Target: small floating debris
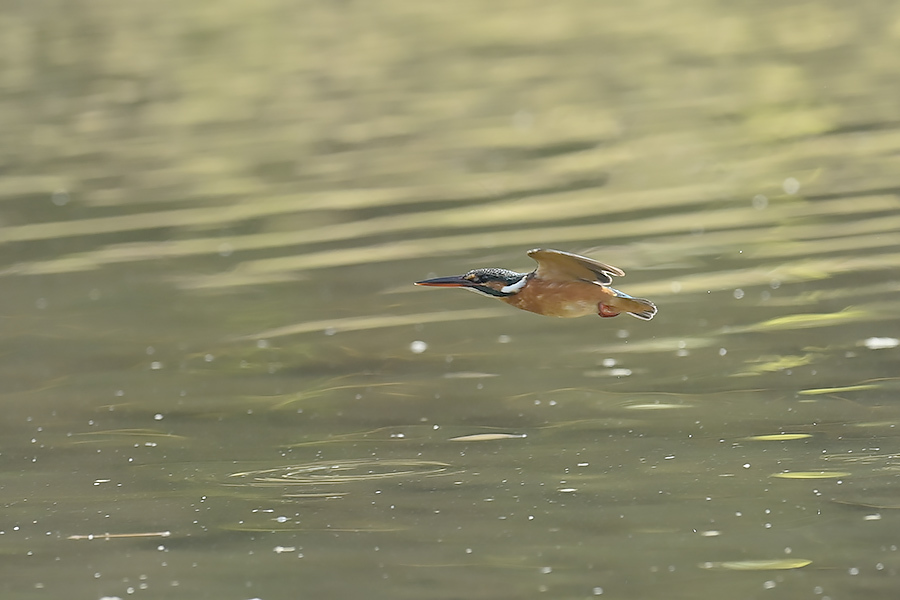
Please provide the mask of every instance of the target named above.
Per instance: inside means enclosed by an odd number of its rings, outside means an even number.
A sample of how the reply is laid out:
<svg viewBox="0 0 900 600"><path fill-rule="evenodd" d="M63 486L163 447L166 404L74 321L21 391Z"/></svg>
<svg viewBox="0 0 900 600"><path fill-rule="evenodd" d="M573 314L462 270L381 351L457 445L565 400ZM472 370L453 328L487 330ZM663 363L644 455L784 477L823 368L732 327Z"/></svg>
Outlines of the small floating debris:
<svg viewBox="0 0 900 600"><path fill-rule="evenodd" d="M466 435L450 438L449 441L479 442L482 441L490 441L506 439L519 439L527 437L527 434L504 433L483 433L481 434L476 434Z"/></svg>
<svg viewBox="0 0 900 600"><path fill-rule="evenodd" d="M707 562L699 564L700 568L709 569L717 569L747 571L778 570L785 570L802 568L812 563L812 560L802 559L773 559L771 560L756 560L713 562Z"/></svg>
<svg viewBox="0 0 900 600"><path fill-rule="evenodd" d="M850 476L851 472L835 471L788 471L774 474L770 476L785 479L835 479Z"/></svg>
<svg viewBox="0 0 900 600"><path fill-rule="evenodd" d="M874 350L894 348L900 345L900 339L887 337L871 337L863 340L863 345L870 350Z"/></svg>
<svg viewBox="0 0 900 600"><path fill-rule="evenodd" d="M801 433L782 433L778 434L769 434L750 436L739 439L745 441L786 441L810 438L813 434Z"/></svg>

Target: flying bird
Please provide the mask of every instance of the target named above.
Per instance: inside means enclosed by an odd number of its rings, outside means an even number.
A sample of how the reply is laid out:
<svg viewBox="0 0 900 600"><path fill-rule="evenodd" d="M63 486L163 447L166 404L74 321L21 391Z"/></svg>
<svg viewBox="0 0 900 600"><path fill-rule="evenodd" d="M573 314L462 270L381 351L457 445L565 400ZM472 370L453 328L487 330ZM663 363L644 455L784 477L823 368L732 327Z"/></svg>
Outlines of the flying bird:
<svg viewBox="0 0 900 600"><path fill-rule="evenodd" d="M558 250L537 248L527 252L537 263L536 269L528 274L500 268L482 268L471 270L460 276L441 277L415 282L415 286L460 287L496 298L517 308L543 315L568 318L596 314L602 317L614 317L623 312L644 320L651 320L658 309L650 300L631 296L609 286L613 277L626 275L621 269L586 257Z"/></svg>

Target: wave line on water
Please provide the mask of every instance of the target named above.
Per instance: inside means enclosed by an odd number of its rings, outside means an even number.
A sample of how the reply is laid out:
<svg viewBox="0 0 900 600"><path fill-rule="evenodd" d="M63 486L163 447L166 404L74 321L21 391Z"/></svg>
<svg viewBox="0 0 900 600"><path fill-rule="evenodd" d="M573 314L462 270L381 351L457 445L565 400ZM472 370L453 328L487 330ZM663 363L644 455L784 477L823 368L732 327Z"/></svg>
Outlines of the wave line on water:
<svg viewBox="0 0 900 600"><path fill-rule="evenodd" d="M454 311L446 311L405 315L381 315L320 320L304 322L271 329L259 333L236 337L233 341L251 341L321 331L345 332L450 321L494 318L502 315L507 311L495 308L485 308Z"/></svg>

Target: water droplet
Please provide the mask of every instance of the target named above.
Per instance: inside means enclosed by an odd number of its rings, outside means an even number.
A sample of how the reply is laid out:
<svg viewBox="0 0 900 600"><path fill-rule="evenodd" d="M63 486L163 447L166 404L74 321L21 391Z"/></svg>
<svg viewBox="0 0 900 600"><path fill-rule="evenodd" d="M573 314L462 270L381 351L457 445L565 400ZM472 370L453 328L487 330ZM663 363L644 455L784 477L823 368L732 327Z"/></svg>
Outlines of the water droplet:
<svg viewBox="0 0 900 600"><path fill-rule="evenodd" d="M799 191L800 187L800 182L796 178L790 177L784 180L782 185L783 191L789 195L795 195Z"/></svg>

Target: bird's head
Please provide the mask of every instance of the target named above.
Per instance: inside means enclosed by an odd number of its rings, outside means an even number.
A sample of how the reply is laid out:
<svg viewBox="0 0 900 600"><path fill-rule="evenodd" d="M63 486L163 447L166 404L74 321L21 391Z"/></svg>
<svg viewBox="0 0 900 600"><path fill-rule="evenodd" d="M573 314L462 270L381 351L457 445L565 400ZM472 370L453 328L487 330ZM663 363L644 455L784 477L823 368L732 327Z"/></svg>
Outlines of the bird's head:
<svg viewBox="0 0 900 600"><path fill-rule="evenodd" d="M523 288L529 279L529 275L499 268L482 268L471 270L463 275L435 278L416 282L416 285L447 287L460 287L489 296L498 297L508 297L516 294Z"/></svg>

